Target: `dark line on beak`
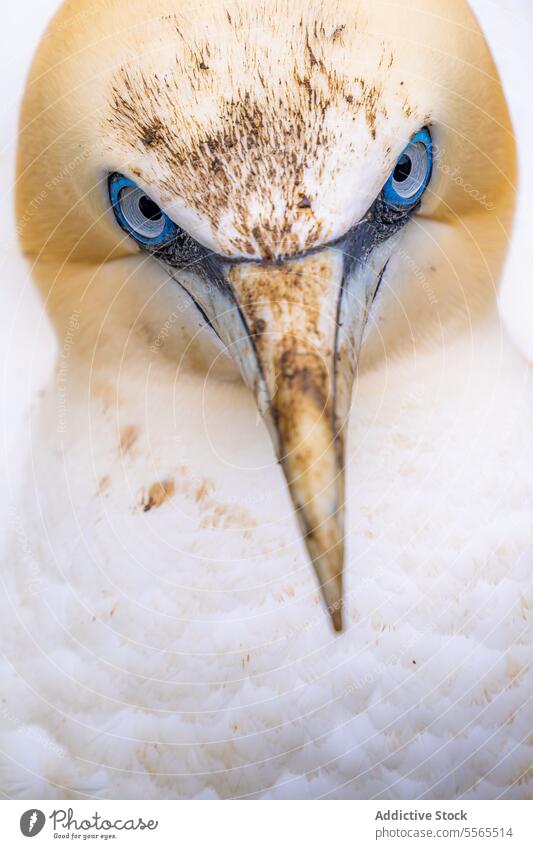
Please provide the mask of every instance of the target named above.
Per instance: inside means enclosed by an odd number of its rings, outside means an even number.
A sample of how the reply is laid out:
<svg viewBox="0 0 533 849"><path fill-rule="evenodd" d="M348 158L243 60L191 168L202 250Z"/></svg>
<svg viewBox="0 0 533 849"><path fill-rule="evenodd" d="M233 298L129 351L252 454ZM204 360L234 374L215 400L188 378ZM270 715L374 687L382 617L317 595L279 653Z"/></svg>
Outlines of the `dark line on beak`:
<svg viewBox="0 0 533 849"><path fill-rule="evenodd" d="M383 277L389 262L391 258L388 258L379 275L377 285L374 291L371 304L373 304L376 297L380 288Z"/></svg>
<svg viewBox="0 0 533 849"><path fill-rule="evenodd" d="M247 321L232 287L223 269L218 268L210 262L200 263L200 267L205 277L207 285L219 285L225 293L229 295L236 309L243 326L247 338L252 348L258 372L267 395L269 409L276 429L281 455L283 447L281 441L281 436L277 428L275 408L264 373L263 365L258 354L254 336L251 332ZM220 335L204 310L185 286L175 276L171 275L171 279L187 294L206 323L212 330L227 351L228 347ZM255 386L251 388L255 395ZM209 269L212 275L206 274Z"/></svg>
<svg viewBox="0 0 533 849"><path fill-rule="evenodd" d="M200 305L183 284L175 277L171 275L171 279L183 290L190 299L196 308L203 318L205 322L215 334L220 341L224 344L216 329L213 325L211 321L208 316Z"/></svg>

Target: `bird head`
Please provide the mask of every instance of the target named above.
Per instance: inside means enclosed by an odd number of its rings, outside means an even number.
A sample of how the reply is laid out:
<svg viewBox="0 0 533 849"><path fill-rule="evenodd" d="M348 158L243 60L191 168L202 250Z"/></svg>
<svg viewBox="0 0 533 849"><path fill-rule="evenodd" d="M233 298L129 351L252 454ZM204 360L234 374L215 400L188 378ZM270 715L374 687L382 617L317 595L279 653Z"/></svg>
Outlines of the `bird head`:
<svg viewBox="0 0 533 849"><path fill-rule="evenodd" d="M66 2L46 32L33 66L22 110L18 179L18 228L59 333L84 292L85 356L93 355L103 317L121 297L120 319L132 326L141 311L143 333L154 336L169 317L166 293L179 291L188 307L166 330L164 350L172 358L194 342L202 368L212 360L234 364L254 395L271 436L334 627L340 630L344 549L344 443L356 371L459 331L491 303L512 209L515 154L508 115L495 68L475 20L463 0L333 0L259 0L185 3L181 0L130 2Z"/></svg>

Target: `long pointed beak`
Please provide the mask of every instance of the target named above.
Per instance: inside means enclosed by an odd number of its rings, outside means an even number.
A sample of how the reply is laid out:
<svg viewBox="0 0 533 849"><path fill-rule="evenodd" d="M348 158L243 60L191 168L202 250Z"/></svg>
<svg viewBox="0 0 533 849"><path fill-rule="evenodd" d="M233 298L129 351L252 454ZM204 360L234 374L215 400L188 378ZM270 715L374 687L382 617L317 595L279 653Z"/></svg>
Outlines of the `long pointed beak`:
<svg viewBox="0 0 533 849"><path fill-rule="evenodd" d="M360 344L369 308L391 250L391 245L370 246L360 239L354 255L337 245L278 263L244 262L221 263L217 272L207 269L208 282L195 275L180 275L180 280L201 307L255 394L258 407L268 427L290 491L304 539L335 631L342 630L344 539L344 436Z"/></svg>
<svg viewBox="0 0 533 849"><path fill-rule="evenodd" d="M344 259L340 252L330 249L277 265L249 263L236 265L229 269L228 279L251 337L258 368L254 376L254 389L270 430L295 508L304 539L335 629L342 628L342 575L344 555L344 467L343 420L338 418L335 389L338 303L343 280Z"/></svg>

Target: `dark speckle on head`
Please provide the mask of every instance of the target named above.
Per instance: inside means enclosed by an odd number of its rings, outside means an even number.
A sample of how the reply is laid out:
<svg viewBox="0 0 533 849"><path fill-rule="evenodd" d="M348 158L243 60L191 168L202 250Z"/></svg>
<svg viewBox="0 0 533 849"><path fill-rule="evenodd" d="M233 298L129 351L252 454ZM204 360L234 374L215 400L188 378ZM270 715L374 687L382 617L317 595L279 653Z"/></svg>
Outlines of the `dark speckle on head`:
<svg viewBox="0 0 533 849"><path fill-rule="evenodd" d="M160 132L161 126L159 122L154 122L153 124L144 128L143 138L142 136L143 141L146 146L150 146L156 143L158 139L158 133Z"/></svg>
<svg viewBox="0 0 533 849"><path fill-rule="evenodd" d="M367 70L364 78L344 71L347 42L358 32L357 21L347 24L319 5L306 20L296 16L281 29L278 24L257 19L257 8L243 4L221 13L219 24L229 31L217 40L212 32L189 34L184 21L167 22L168 53L165 62L152 64L134 59L118 68L112 79L106 125L128 156L139 154L146 182L156 181L162 199L176 199L216 233L220 252L269 259L300 253L331 238L332 220L324 216L320 187L334 185L340 166L379 139L380 123L385 115L383 72L377 69L384 48L379 45L375 73ZM265 38L250 41L250 31L258 32L258 27L265 27ZM385 60L389 67L394 57L388 47Z"/></svg>
<svg viewBox="0 0 533 849"><path fill-rule="evenodd" d="M346 28L344 24L336 27L333 32L331 37L333 42L340 42L342 38L342 34Z"/></svg>
<svg viewBox="0 0 533 849"><path fill-rule="evenodd" d="M153 508L157 508L174 496L176 489L173 479L166 479L168 480L157 481L150 486L146 494L143 495L142 502L142 508L144 512L148 512Z"/></svg>

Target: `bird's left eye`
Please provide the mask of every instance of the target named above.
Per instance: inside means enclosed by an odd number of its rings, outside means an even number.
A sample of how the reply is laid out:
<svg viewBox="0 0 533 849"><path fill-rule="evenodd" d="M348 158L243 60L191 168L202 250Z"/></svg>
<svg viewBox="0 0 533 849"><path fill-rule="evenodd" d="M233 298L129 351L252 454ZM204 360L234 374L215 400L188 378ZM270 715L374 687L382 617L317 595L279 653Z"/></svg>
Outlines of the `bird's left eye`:
<svg viewBox="0 0 533 849"><path fill-rule="evenodd" d="M418 201L428 184L431 175L432 163L432 143L429 131L425 128L415 134L399 158L383 190L384 199L389 205L399 209L410 207Z"/></svg>
<svg viewBox="0 0 533 849"><path fill-rule="evenodd" d="M177 228L173 222L147 194L130 179L118 173L113 173L109 179L109 191L110 199L117 221L124 230L141 244L155 248L163 246L172 240L176 234Z"/></svg>

